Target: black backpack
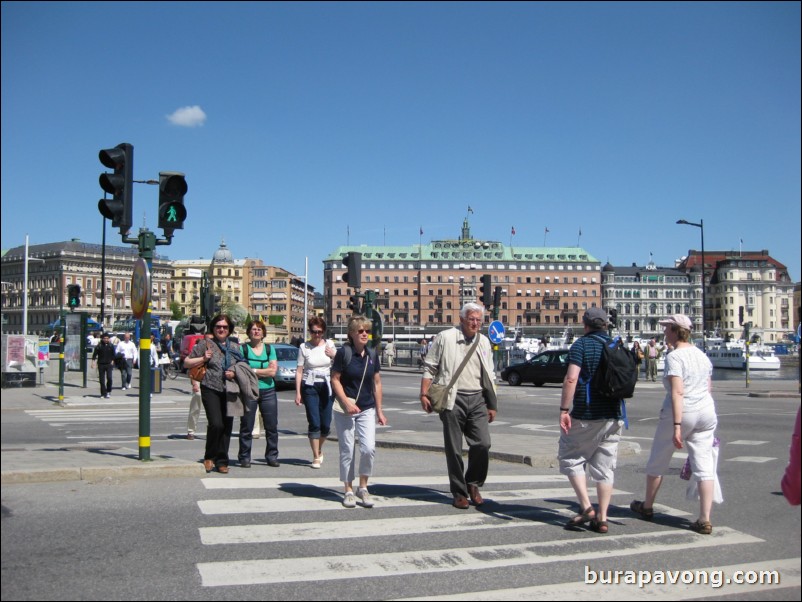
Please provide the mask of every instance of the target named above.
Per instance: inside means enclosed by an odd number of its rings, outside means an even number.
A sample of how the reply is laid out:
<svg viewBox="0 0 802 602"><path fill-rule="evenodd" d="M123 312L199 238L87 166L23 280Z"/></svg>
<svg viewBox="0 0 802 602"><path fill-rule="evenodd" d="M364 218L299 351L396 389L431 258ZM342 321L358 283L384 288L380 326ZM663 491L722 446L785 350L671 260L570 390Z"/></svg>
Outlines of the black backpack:
<svg viewBox="0 0 802 602"><path fill-rule="evenodd" d="M592 398L613 399L627 399L633 397L634 391L637 381L637 365L632 355L618 336L609 342L601 337L590 335L603 344L603 351L600 363L589 384L590 391Z"/></svg>

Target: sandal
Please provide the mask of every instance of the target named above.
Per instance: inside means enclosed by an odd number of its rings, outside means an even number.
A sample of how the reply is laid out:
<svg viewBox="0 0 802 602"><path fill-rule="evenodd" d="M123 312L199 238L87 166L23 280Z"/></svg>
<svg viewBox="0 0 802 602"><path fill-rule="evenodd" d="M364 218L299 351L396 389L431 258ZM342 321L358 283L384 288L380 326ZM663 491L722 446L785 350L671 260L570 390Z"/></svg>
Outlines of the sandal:
<svg viewBox="0 0 802 602"><path fill-rule="evenodd" d="M595 532L602 534L606 534L608 531L608 525L607 521L600 521L595 519L590 521L590 529Z"/></svg>
<svg viewBox="0 0 802 602"><path fill-rule="evenodd" d="M653 508L646 508L643 501L635 501L631 502L630 506L630 510L639 515L643 519L648 521L653 519L654 513Z"/></svg>
<svg viewBox="0 0 802 602"><path fill-rule="evenodd" d="M586 509L582 510L582 512L572 518L564 525L568 528L581 526L590 521L595 520L595 512L592 505Z"/></svg>
<svg viewBox="0 0 802 602"><path fill-rule="evenodd" d="M707 521L696 520L696 521L690 524L690 529L695 532L701 534L708 535L712 534L713 528L711 522Z"/></svg>

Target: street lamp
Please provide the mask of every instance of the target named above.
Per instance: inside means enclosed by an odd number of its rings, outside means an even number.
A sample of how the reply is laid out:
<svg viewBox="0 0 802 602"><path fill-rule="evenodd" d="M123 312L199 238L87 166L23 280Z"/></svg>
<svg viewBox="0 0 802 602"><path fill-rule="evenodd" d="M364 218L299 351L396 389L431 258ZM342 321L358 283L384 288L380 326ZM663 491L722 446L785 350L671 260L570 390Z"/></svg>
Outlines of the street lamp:
<svg viewBox="0 0 802 602"><path fill-rule="evenodd" d="M704 242L704 232L703 221L701 218L699 223L694 223L683 219L676 221L676 224L684 225L688 225L700 228L701 234L701 250L702 272L702 327L703 349L706 353L706 330L705 323L706 305L705 301L706 295L706 283L705 285L706 272Z"/></svg>

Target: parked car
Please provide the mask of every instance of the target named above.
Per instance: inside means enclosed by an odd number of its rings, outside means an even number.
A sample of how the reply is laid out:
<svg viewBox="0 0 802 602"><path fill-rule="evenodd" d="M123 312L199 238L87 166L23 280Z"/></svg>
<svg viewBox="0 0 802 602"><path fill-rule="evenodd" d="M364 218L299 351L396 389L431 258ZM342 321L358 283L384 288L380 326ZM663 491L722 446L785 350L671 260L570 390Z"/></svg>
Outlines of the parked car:
<svg viewBox="0 0 802 602"><path fill-rule="evenodd" d="M277 389L282 388L294 388L299 349L292 345L281 343L275 343L270 345L275 351L278 364L278 369L274 379Z"/></svg>
<svg viewBox="0 0 802 602"><path fill-rule="evenodd" d="M542 386L546 383L563 383L568 367L568 349L548 350L538 354L524 362L510 365L501 372L501 378L513 386L517 386L523 383L530 382L537 386Z"/></svg>

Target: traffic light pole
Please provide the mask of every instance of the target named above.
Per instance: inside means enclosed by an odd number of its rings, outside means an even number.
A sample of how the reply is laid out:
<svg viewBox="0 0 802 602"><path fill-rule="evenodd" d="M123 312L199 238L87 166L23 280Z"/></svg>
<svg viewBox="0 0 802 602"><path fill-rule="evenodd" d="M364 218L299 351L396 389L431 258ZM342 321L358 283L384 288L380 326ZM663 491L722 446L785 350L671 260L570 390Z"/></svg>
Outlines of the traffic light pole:
<svg viewBox="0 0 802 602"><path fill-rule="evenodd" d="M151 318L152 306L150 300L153 285L148 281L147 302L147 307L141 319L139 365L140 378L139 399L139 460L144 461L151 461L151 422L150 418L151 406L150 402L152 389L151 384ZM141 229L138 238L123 236L123 242L132 244L137 242L140 257L146 261L149 273L152 273L153 254L157 245L170 245L170 239L157 239L154 233L146 229Z"/></svg>

